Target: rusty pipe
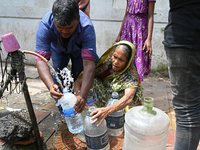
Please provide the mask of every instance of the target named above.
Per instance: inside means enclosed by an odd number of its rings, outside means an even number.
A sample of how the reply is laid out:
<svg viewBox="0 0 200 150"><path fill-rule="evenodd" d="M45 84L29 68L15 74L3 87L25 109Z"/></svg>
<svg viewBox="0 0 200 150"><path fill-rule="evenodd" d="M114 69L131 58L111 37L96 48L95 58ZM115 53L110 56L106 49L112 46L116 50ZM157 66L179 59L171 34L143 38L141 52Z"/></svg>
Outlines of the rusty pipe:
<svg viewBox="0 0 200 150"><path fill-rule="evenodd" d="M48 61L48 60L39 54L31 51L25 50L21 52L24 52L22 53L34 55L38 57L44 61L46 64Z"/></svg>
<svg viewBox="0 0 200 150"><path fill-rule="evenodd" d="M53 74L56 78L60 86L61 90L63 90L62 82L59 80L59 78L54 69L48 62L48 60L39 54L31 51L25 50L21 52L24 52L22 53L34 55L38 57L44 61L50 69L52 71L53 71L54 74Z"/></svg>

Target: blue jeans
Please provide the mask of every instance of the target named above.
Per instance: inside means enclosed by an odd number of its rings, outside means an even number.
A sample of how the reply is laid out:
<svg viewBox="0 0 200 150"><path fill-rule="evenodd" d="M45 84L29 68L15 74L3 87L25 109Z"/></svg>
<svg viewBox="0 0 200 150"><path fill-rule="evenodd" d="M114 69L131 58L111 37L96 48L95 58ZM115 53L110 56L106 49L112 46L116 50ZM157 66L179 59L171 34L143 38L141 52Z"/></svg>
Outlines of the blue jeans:
<svg viewBox="0 0 200 150"><path fill-rule="evenodd" d="M200 137L200 127L185 127L178 125L176 127L176 137L174 150L197 150L198 145Z"/></svg>
<svg viewBox="0 0 200 150"><path fill-rule="evenodd" d="M170 81L171 81L172 99L173 107L175 111L176 120L177 128L176 132L175 149L173 150L196 150L200 139L200 50L187 49L183 48L173 48L165 47L166 54L168 61Z"/></svg>

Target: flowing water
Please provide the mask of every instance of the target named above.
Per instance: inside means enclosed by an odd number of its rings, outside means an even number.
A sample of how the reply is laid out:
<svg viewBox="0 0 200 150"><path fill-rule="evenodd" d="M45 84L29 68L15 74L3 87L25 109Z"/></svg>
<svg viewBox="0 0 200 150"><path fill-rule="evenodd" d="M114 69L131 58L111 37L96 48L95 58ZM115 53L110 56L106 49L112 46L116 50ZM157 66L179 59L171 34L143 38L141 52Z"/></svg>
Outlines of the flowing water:
<svg viewBox="0 0 200 150"><path fill-rule="evenodd" d="M58 71L60 72L56 72L52 66L51 66L49 62L47 64L50 70L52 75L54 75L62 91L63 91L64 88L67 87L67 89L73 91L73 86L70 86L73 84L74 80L71 75L71 73L68 69L67 67L66 67L61 70ZM61 81L59 77L57 76L60 75L62 77L63 81L63 84ZM72 89L69 88L72 87Z"/></svg>
<svg viewBox="0 0 200 150"><path fill-rule="evenodd" d="M74 80L71 75L71 70L70 72L66 66L65 68L64 68L61 70L60 71L58 74L62 77L63 81L63 85L65 89L66 86L68 90L73 91L73 86L70 85L73 85ZM70 88L71 86L71 90Z"/></svg>
<svg viewBox="0 0 200 150"><path fill-rule="evenodd" d="M50 70L52 75L54 75L56 79L59 84L62 91L64 90L62 89L64 89L61 81L58 76L58 75L54 69L50 64L48 61L47 64Z"/></svg>

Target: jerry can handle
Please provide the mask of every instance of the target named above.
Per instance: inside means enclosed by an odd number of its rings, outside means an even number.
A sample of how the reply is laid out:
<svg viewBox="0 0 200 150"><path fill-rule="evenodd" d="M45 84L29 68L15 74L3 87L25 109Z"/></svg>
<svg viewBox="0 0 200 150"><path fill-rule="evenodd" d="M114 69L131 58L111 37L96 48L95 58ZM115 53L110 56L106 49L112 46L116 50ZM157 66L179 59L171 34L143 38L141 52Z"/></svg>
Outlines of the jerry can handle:
<svg viewBox="0 0 200 150"><path fill-rule="evenodd" d="M114 92L114 90L113 89L109 89L108 91L107 89L107 93L111 96L109 97L112 97L112 92ZM110 93L111 93L111 94L110 95Z"/></svg>
<svg viewBox="0 0 200 150"><path fill-rule="evenodd" d="M89 104L90 104L97 99L97 94L94 92L93 92L88 96L92 96L90 95L95 94L96 97L92 100L86 103Z"/></svg>

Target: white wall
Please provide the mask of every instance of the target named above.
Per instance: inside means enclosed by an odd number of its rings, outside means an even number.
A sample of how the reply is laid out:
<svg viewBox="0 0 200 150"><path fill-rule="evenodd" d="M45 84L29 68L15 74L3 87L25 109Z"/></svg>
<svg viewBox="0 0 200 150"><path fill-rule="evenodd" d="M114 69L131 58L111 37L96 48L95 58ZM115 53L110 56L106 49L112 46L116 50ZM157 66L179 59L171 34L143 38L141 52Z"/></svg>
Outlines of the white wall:
<svg viewBox="0 0 200 150"><path fill-rule="evenodd" d="M43 16L49 11L51 10L54 0L11 0L7 1L3 0L0 0L0 36L6 33L13 32L19 43L21 47L21 50L28 50L35 51L35 37L38 25ZM126 0L90 0L91 4L91 9L90 13L91 19L94 25L96 33L97 45L97 52L100 57L112 44L117 36L120 29L122 20L125 13L126 4ZM152 68L156 68L160 64L166 64L166 59L164 49L162 44L163 38L163 30L167 23L168 10L169 8L168 0L157 0L155 7L154 21L153 44ZM26 63L29 64L35 64L35 57L30 55L26 55L27 60ZM4 53L5 57L7 55Z"/></svg>
<svg viewBox="0 0 200 150"><path fill-rule="evenodd" d="M43 16L50 10L51 10L52 4L55 0L0 0L0 36L7 33L12 32L13 32L21 47L20 50L27 50L34 51L35 49L35 38L38 25ZM35 66L35 57L31 55L26 55L26 63L29 64L34 64ZM8 56L7 55L4 51L4 56Z"/></svg>

